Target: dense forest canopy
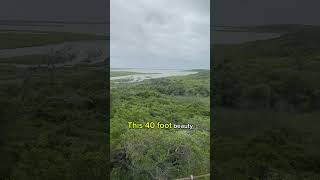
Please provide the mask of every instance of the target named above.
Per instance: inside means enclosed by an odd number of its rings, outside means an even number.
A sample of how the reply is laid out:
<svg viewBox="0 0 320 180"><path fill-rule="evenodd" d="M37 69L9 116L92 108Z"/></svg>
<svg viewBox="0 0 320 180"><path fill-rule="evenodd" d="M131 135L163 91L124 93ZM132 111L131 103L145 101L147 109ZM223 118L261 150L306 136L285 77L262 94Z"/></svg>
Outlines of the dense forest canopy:
<svg viewBox="0 0 320 180"><path fill-rule="evenodd" d="M320 179L320 155L318 151L320 144L319 134L320 86L319 80L320 76L320 28L309 26L269 26L250 28L255 29L283 32L280 37L266 40L261 40L239 44L221 45L215 45L211 47L214 62L213 73L213 117L214 129L211 135L214 141L213 151L214 157L211 163L216 171L213 175L218 179L271 179Z"/></svg>
<svg viewBox="0 0 320 180"><path fill-rule="evenodd" d="M111 98L111 139L112 177L116 179L126 178L127 179L171 179L193 175L200 175L209 173L210 133L210 118L209 95L210 95L209 82L210 78L209 71L204 70L197 74L185 76L146 80L139 83L112 83ZM144 124L151 121L156 122L168 123L193 124L196 129L188 130L166 129L128 129L128 121L136 121Z"/></svg>
<svg viewBox="0 0 320 180"><path fill-rule="evenodd" d="M216 97L216 103L223 106L237 106L268 107L276 109L280 108L306 110L315 110L320 108L319 99L319 83L316 83L320 76L319 70L320 64L320 48L319 44L320 38L320 29L307 29L296 32L283 35L281 37L268 40L259 41L244 43L240 45L216 45L211 48L214 55L214 72Z"/></svg>

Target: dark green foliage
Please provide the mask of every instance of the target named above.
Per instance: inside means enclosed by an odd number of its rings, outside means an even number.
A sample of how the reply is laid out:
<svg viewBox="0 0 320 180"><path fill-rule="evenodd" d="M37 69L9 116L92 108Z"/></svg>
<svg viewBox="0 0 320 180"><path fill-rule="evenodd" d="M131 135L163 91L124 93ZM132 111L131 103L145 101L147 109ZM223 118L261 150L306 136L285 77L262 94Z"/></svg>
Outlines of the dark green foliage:
<svg viewBox="0 0 320 180"><path fill-rule="evenodd" d="M107 103L107 86L106 82L107 72L99 66L85 67L78 66L67 68L56 68L54 79L50 80L50 71L46 68L38 68L32 69L16 68L12 66L1 66L0 95L1 93L0 106L0 157L1 161L0 170L0 179L69 179L104 179L108 176L107 165L108 167L107 127L108 121L106 113Z"/></svg>
<svg viewBox="0 0 320 180"><path fill-rule="evenodd" d="M320 77L319 69L320 65L318 56L320 51L318 44L320 36L320 31L316 30L305 30L300 32L284 35L282 37L270 40L260 41L228 46L224 45L218 45L213 47L213 52L215 56L215 66L213 71L215 72L215 92L217 104L224 106L234 106L239 107L243 106L268 107L275 109L281 108L278 106L286 106L287 109L293 108L299 110L316 110L320 108L317 99L319 99L319 92L320 85L316 82Z"/></svg>
<svg viewBox="0 0 320 180"><path fill-rule="evenodd" d="M320 85L319 81L320 77L319 49L320 31L318 27L301 27L293 31L287 30L292 33L285 34L278 38L267 40L251 42L235 45L216 45L212 47L214 59L214 100L215 108L213 109L214 123L213 145L214 159L212 163L215 168L214 176L218 179L237 179L241 180L252 179L277 179L281 180L316 179L320 179L320 158L319 119L320 101L319 93Z"/></svg>
<svg viewBox="0 0 320 180"><path fill-rule="evenodd" d="M91 40L106 40L107 38L108 37L88 34L81 34L66 32L55 32L35 31L6 31L0 33L0 49L10 49L26 47L39 46L47 45L50 44L63 43L67 41Z"/></svg>
<svg viewBox="0 0 320 180"><path fill-rule="evenodd" d="M210 150L209 145L210 119L209 106L209 71L204 71L198 74L181 77L174 77L159 79L146 80L140 83L113 84L111 92L112 111L111 116L111 156L113 168L112 173L112 179L171 179L190 176L191 174L198 175L209 173L209 154ZM151 121L155 122L183 124L191 123L197 128L193 130L155 129L128 129L128 121L133 121L141 123L145 123Z"/></svg>

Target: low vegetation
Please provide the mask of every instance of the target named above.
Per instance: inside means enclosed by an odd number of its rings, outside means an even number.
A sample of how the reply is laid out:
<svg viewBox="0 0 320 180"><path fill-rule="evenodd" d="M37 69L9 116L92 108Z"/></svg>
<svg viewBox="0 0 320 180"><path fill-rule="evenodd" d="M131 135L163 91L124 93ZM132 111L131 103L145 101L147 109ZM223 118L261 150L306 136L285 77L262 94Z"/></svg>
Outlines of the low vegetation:
<svg viewBox="0 0 320 180"><path fill-rule="evenodd" d="M305 27L301 26L300 30L285 34L278 38L267 40L251 42L235 45L215 45L212 49L214 60L214 96L213 107L214 130L212 134L214 141L214 158L212 163L215 168L214 175L218 179L267 179L320 179L320 153L316 150L320 148L319 130L320 92L319 80L320 76L320 50L319 46L320 34L319 28Z"/></svg>
<svg viewBox="0 0 320 180"><path fill-rule="evenodd" d="M34 31L0 31L0 50L3 49L10 49L26 47L39 46L47 45L52 44L57 44L66 42L70 41L91 40L106 40L107 38L108 37L89 34L70 33L68 32L56 32Z"/></svg>
<svg viewBox="0 0 320 180"><path fill-rule="evenodd" d="M135 72L123 71L111 71L110 74L111 77L125 76L139 74L144 74L142 73Z"/></svg>
<svg viewBox="0 0 320 180"><path fill-rule="evenodd" d="M204 71L198 74L186 76L147 80L139 83L112 84L111 97L111 147L112 179L171 179L193 175L200 175L209 173L210 139L210 132L209 81L210 77L208 71ZM163 129L128 129L128 121L145 124L149 122L154 122L182 124L191 124L195 126L193 130Z"/></svg>
<svg viewBox="0 0 320 180"><path fill-rule="evenodd" d="M105 179L108 175L108 134L107 129L108 121L108 117L106 113L108 99L107 98L107 83L106 78L109 74L105 70L104 66L78 66L67 68L61 68L51 69L46 67L36 68L18 68L14 66L6 65L1 65L0 68L0 112L1 116L0 121L0 179L72 179L76 180L81 179Z"/></svg>

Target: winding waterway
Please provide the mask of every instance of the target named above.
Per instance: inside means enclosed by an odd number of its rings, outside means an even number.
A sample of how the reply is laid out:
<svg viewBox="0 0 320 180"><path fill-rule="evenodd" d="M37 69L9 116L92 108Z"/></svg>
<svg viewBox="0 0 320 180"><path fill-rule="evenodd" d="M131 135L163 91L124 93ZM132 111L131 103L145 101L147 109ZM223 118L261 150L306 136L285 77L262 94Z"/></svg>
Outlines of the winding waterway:
<svg viewBox="0 0 320 180"><path fill-rule="evenodd" d="M199 72L187 70L161 69L111 69L111 72L122 71L137 73L139 74L135 74L122 76L110 77L111 81L126 83L140 82L149 79L155 79L168 77L175 76L184 76L193 74L197 74Z"/></svg>

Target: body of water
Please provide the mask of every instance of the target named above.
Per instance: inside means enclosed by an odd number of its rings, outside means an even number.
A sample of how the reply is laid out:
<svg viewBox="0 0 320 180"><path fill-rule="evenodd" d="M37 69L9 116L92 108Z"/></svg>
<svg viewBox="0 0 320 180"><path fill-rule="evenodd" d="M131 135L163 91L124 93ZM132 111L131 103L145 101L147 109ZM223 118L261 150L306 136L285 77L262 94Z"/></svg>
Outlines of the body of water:
<svg viewBox="0 0 320 180"><path fill-rule="evenodd" d="M0 58L10 58L20 56L37 55L50 54L51 51L59 51L64 48L70 48L69 52L77 56L73 60L62 63L55 64L56 68L57 67L73 66L84 62L88 64L92 64L99 63L104 61L108 55L106 50L107 48L106 41L102 40L83 40L85 41L68 42L57 44L53 44L42 46L36 46L20 48L12 49L4 49L0 50ZM47 64L32 65L22 64L10 64L19 67L34 67L43 65L46 66ZM89 57L88 56L89 53L94 53L99 54L99 56L90 58L90 62L87 62ZM1 64L1 59L0 62Z"/></svg>
<svg viewBox="0 0 320 180"><path fill-rule="evenodd" d="M81 56L83 55L87 55L87 51L92 51L97 49L101 51L104 55L107 48L106 41L104 40L83 40L83 41L63 42L65 43L52 44L41 46L35 46L19 48L11 49L1 49L0 52L0 58L8 58L18 56L32 55L39 54L46 54L50 53L51 50L57 50L61 49L65 47L68 47L72 49L71 52Z"/></svg>
<svg viewBox="0 0 320 180"><path fill-rule="evenodd" d="M140 82L149 79L153 79L169 77L174 76L184 76L193 74L197 74L199 72L194 71L182 70L175 70L169 69L171 70L165 69L111 69L111 72L120 71L133 72L138 73L142 73L140 74L136 74L123 76L111 77L111 79L112 81L129 83L136 82Z"/></svg>
<svg viewBox="0 0 320 180"><path fill-rule="evenodd" d="M275 33L266 33L248 32L242 32L216 31L212 37L213 39L211 40L215 43L213 44L238 44L253 41L259 40L263 40L275 38L280 37L281 34Z"/></svg>
<svg viewBox="0 0 320 180"><path fill-rule="evenodd" d="M104 23L98 24L69 24L65 23L61 24L49 23L39 23L33 24L29 23L25 24L10 24L12 25L5 24L1 24L0 22L0 30L7 30L28 31L46 31L67 32L80 33L91 34L102 35L106 35L108 34L109 26L108 24L102 24Z"/></svg>
<svg viewBox="0 0 320 180"><path fill-rule="evenodd" d="M9 58L19 56L33 55L42 54L47 54L51 52L51 50L57 51L65 47L71 48L71 53L75 54L76 58L72 61L64 63L58 64L57 63L57 67L64 66L72 66L81 62L87 59L88 53L97 52L102 53L100 58L94 62L99 62L103 61L108 54L106 54L107 44L107 40L86 40L82 41L65 42L58 44L52 44L41 46L36 46L20 48L10 49L0 49L0 58ZM0 31L13 30L23 33L40 33L31 31L48 31L65 32L80 33L102 35L106 35L109 25L104 23L93 23L89 24L81 23L70 23L72 24L64 23L47 23L43 22L39 23L29 22L0 22ZM24 67L31 67L36 65L26 65L18 64L15 66Z"/></svg>

